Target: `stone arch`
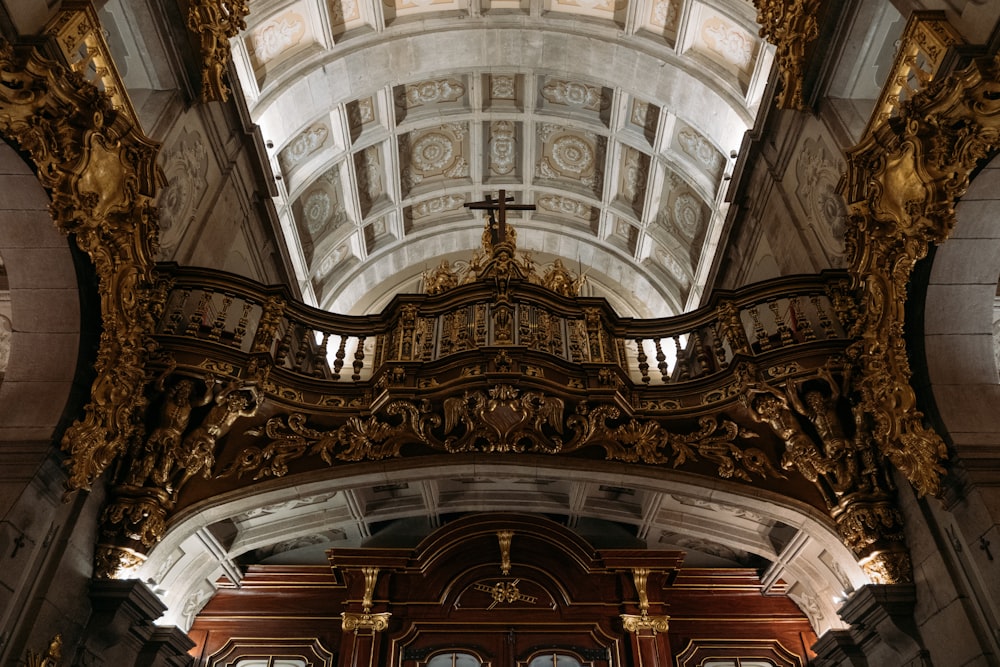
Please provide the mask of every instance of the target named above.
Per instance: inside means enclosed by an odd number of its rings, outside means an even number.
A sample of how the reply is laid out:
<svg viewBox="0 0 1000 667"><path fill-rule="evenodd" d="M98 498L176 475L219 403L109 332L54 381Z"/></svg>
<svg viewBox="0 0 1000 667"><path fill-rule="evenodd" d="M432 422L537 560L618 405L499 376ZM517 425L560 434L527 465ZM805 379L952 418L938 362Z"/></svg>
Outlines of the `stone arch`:
<svg viewBox="0 0 1000 667"><path fill-rule="evenodd" d="M938 249L933 259L925 297L924 335L925 357L930 384L939 417L960 458L972 460L987 447L1000 445L1000 373L995 362L993 324L994 301L1000 276L1000 182L1000 156L995 158L978 174L956 207L956 224L950 239Z"/></svg>
<svg viewBox="0 0 1000 667"><path fill-rule="evenodd" d="M70 399L77 368L81 327L78 281L68 240L54 228L48 208L49 197L28 165L7 143L0 142L0 222L0 249L6 265L10 297L11 318L10 357L0 390L0 444L7 460L17 457L26 466L36 466L48 453Z"/></svg>
<svg viewBox="0 0 1000 667"><path fill-rule="evenodd" d="M818 614L805 610L818 634L842 626L834 610L838 600L869 581L823 513L778 495L756 489L752 492L726 480L705 481L672 470L606 462L596 465L565 460L557 463L533 460L530 465L515 457L505 461L457 460L454 455L415 468L412 461L396 460L355 464L291 479L282 478L208 499L174 516L161 541L149 551L147 559L125 575L149 582L167 607L163 620L186 629L215 592L215 581L223 575L237 582L241 576L235 559L260 544L296 538L321 525L326 531L348 516L339 505L358 507L360 503L344 498L356 490L401 482L440 484L448 480L481 478L499 480L533 478L632 487L666 501L646 500L659 509L649 529L694 530L694 534L763 555L774 563L761 579L776 581L780 578L793 590L793 599L803 607L807 601L817 604ZM565 506L557 503L504 504L481 492L463 501L450 501L438 511L457 514L476 513L499 508L549 516L565 514ZM786 546L769 551L768 525L786 527L790 535ZM401 501L396 512L401 518L421 511ZM269 513L266 521L246 521L247 516ZM379 522L391 519L386 507L377 512ZM681 497L672 512L665 508Z"/></svg>

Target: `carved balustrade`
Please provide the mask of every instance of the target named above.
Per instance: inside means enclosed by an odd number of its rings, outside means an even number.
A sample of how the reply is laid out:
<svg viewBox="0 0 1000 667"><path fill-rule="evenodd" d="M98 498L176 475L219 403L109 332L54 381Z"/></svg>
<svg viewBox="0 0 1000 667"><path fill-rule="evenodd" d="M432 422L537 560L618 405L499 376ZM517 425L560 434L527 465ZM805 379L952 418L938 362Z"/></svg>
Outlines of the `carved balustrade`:
<svg viewBox="0 0 1000 667"><path fill-rule="evenodd" d="M845 340L847 282L841 273L776 280L736 292L718 294L710 306L678 317L642 320L618 317L602 299L574 299L557 296L539 285L522 283L511 302L497 302L489 283L470 284L441 295L406 295L398 297L381 315L347 316L320 311L292 301L282 289L266 288L231 275L199 269L161 266L172 284L155 334L165 351L203 349L206 357L243 367L250 356L263 356L255 364L281 372L289 385L298 381L351 384L353 392L359 382L379 387L391 383L402 373L415 378L414 367L445 368L488 350L495 355L516 352L527 374L542 374L548 364L568 372L583 368L580 386L611 384L642 392L643 388L676 385L727 373L738 356L752 362L787 355L805 344L839 343Z"/></svg>

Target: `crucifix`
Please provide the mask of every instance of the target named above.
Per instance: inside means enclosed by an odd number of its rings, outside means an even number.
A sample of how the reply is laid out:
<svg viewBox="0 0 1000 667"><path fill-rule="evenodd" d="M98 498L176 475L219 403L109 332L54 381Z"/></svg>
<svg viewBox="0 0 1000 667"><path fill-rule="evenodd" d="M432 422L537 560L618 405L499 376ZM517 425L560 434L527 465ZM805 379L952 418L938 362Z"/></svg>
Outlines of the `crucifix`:
<svg viewBox="0 0 1000 667"><path fill-rule="evenodd" d="M505 190L501 189L497 200L493 200L491 195L487 194L484 201L467 203L463 205L470 209L482 209L488 211L491 243L495 245L506 241L506 210L536 210L535 206L530 204L518 205L508 203L513 201L513 196L508 197ZM498 211L498 216L494 217L494 211Z"/></svg>

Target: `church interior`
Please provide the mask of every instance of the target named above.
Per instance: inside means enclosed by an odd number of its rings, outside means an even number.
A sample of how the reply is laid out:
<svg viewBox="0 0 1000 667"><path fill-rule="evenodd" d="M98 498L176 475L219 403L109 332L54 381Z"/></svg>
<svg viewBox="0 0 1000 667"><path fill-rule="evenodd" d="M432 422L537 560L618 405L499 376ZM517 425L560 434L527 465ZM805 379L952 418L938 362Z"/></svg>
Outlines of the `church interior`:
<svg viewBox="0 0 1000 667"><path fill-rule="evenodd" d="M0 0L0 665L39 667L972 667L1000 665L1000 107L1000 3L978 0Z"/></svg>

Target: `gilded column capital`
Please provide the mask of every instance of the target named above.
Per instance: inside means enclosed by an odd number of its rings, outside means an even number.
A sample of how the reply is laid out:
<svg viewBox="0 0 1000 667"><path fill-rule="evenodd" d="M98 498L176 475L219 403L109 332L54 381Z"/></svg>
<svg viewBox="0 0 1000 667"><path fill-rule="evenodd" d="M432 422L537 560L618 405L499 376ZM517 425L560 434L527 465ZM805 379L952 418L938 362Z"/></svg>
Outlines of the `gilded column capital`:
<svg viewBox="0 0 1000 667"><path fill-rule="evenodd" d="M650 615L620 614L625 631L636 634L645 631L650 631L653 633L664 633L668 631L669 623L669 616L663 615Z"/></svg>
<svg viewBox="0 0 1000 667"><path fill-rule="evenodd" d="M365 631L378 632L386 630L391 613L387 612L377 613L367 613L342 612L342 629L345 631Z"/></svg>

